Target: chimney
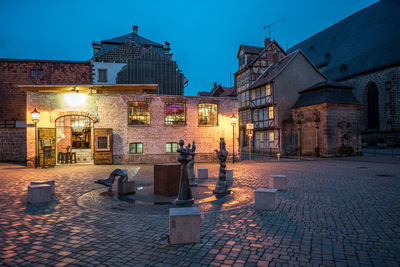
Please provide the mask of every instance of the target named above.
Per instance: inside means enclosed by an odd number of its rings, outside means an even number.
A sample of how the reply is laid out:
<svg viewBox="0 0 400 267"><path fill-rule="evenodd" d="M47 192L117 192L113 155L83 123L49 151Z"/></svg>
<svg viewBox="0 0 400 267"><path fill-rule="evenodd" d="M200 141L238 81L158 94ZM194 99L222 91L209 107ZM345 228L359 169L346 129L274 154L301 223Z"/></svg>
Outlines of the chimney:
<svg viewBox="0 0 400 267"><path fill-rule="evenodd" d="M173 57L173 53L170 53L166 55L168 56L171 61Z"/></svg>
<svg viewBox="0 0 400 267"><path fill-rule="evenodd" d="M217 82L214 82L214 88L213 86L214 89L217 88Z"/></svg>
<svg viewBox="0 0 400 267"><path fill-rule="evenodd" d="M270 38L265 38L264 41L264 47L267 47L268 46L270 42Z"/></svg>
<svg viewBox="0 0 400 267"><path fill-rule="evenodd" d="M132 28L133 28L133 32L134 34L138 34L138 26L137 25L133 25Z"/></svg>
<svg viewBox="0 0 400 267"><path fill-rule="evenodd" d="M101 47L101 43L98 41L92 41L93 52L93 56L99 51Z"/></svg>

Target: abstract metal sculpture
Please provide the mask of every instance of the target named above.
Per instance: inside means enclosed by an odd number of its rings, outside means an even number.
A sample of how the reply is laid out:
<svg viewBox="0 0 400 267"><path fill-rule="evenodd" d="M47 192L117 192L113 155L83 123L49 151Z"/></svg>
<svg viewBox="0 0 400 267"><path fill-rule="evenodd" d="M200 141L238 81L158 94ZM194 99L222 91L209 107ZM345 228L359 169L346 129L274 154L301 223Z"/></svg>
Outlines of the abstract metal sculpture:
<svg viewBox="0 0 400 267"><path fill-rule="evenodd" d="M178 156L178 160L181 164L181 170L180 181L178 197L174 203L178 205L193 204L194 202L193 196L190 188L188 176L188 170L187 166L188 164L192 159L190 147L190 144L183 148L184 142L182 139L179 142L179 144L180 148L176 151L181 154Z"/></svg>
<svg viewBox="0 0 400 267"><path fill-rule="evenodd" d="M228 185L226 179L226 169L225 171L226 165L226 160L228 155L228 151L226 149L226 145L224 139L225 138L220 138L220 151L216 150L217 157L220 163L219 174L218 181L216 185L215 190L213 190L213 193L217 195L225 195L230 193L230 190L228 190Z"/></svg>
<svg viewBox="0 0 400 267"><path fill-rule="evenodd" d="M195 143L193 140L192 147L190 150L190 154L192 158L190 162L188 164L188 172L189 182L190 186L197 186L197 183L195 179L194 166L195 152L196 148Z"/></svg>
<svg viewBox="0 0 400 267"><path fill-rule="evenodd" d="M113 195L112 190L112 186L114 182L115 178L115 177L119 176L120 177L118 181L121 183L125 183L128 182L128 178L127 173L120 169L115 169L110 175L108 178L104 179L100 179L94 182L109 187L108 193L109 195Z"/></svg>

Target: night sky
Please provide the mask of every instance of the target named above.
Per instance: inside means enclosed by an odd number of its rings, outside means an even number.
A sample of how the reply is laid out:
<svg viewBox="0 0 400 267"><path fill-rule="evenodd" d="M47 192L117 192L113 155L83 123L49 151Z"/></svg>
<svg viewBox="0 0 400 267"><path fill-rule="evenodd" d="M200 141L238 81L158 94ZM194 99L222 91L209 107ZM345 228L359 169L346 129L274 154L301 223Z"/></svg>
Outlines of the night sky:
<svg viewBox="0 0 400 267"><path fill-rule="evenodd" d="M196 95L198 91L210 90L216 81L224 86L233 86L233 74L237 69L237 53L240 44L262 46L265 35L264 25L283 19L272 27L273 32L271 37L279 42L283 48L290 47L350 15L376 2L376 0L312 0L302 1L298 0L268 1L173 1L101 1L67 0L63 1L45 0L30 1L0 0L0 58L48 59L69 60L89 60L92 54L91 42L112 38L131 32L133 25L139 25L139 35L161 44L166 40L171 43L172 52L180 68L188 79L189 83L185 95Z"/></svg>

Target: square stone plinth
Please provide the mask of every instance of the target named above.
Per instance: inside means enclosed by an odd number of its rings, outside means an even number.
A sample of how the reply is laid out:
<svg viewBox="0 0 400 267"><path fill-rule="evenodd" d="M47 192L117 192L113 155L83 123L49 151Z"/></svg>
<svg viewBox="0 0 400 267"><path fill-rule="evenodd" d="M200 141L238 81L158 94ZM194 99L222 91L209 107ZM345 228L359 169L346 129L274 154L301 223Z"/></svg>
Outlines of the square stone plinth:
<svg viewBox="0 0 400 267"><path fill-rule="evenodd" d="M255 191L255 209L260 210L274 210L276 209L277 201L277 189L259 188Z"/></svg>
<svg viewBox="0 0 400 267"><path fill-rule="evenodd" d="M179 190L180 176L181 168L181 164L177 163L168 163L164 164L154 164L154 193L159 195L168 196L173 196L178 195Z"/></svg>
<svg viewBox="0 0 400 267"><path fill-rule="evenodd" d="M135 181L127 181L127 182L119 184L118 193L121 194L125 195L127 194L131 194L135 193L136 188L135 187Z"/></svg>
<svg viewBox="0 0 400 267"><path fill-rule="evenodd" d="M198 175L198 179L208 179L208 169L206 168L199 168L197 169Z"/></svg>
<svg viewBox="0 0 400 267"><path fill-rule="evenodd" d="M199 209L195 207L190 207L186 208L169 208L169 240L170 244L196 243L200 243L200 229L201 221Z"/></svg>
<svg viewBox="0 0 400 267"><path fill-rule="evenodd" d="M43 184L47 184L51 186L51 194L55 195L55 181L53 180L39 180L37 181L33 181L29 184L34 185Z"/></svg>
<svg viewBox="0 0 400 267"><path fill-rule="evenodd" d="M275 175L270 175L269 178L269 187L272 188L280 190L288 190L288 181L286 176L284 175L279 174Z"/></svg>
<svg viewBox="0 0 400 267"><path fill-rule="evenodd" d="M52 199L51 194L51 186L48 184L37 184L35 185L29 185L28 188L28 202L32 204L38 204L51 202Z"/></svg>
<svg viewBox="0 0 400 267"><path fill-rule="evenodd" d="M226 179L229 181L233 181L233 170L231 169L227 169L226 172Z"/></svg>

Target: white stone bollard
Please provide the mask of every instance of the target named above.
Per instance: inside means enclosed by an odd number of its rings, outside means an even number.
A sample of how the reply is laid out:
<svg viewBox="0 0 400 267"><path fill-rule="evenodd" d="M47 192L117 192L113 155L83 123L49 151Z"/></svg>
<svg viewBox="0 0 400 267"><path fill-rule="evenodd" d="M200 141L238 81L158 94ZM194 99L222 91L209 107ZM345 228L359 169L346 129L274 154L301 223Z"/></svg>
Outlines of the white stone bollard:
<svg viewBox="0 0 400 267"><path fill-rule="evenodd" d="M169 242L172 246L174 244L193 243L200 243L200 228L201 222L200 213L197 207L189 207L187 208L169 208Z"/></svg>
<svg viewBox="0 0 400 267"><path fill-rule="evenodd" d="M276 209L277 201L277 189L259 188L255 191L255 209L260 210L274 210Z"/></svg>
<svg viewBox="0 0 400 267"><path fill-rule="evenodd" d="M54 195L55 193L55 181L53 180L40 180L38 181L33 181L29 184L33 185L46 184L47 184L51 186L51 194Z"/></svg>
<svg viewBox="0 0 400 267"><path fill-rule="evenodd" d="M199 168L197 169L198 175L198 179L208 179L208 169L206 168Z"/></svg>
<svg viewBox="0 0 400 267"><path fill-rule="evenodd" d="M34 185L30 184L32 185L28 185L28 202L32 204L38 204L51 202L52 199L51 194L51 186L48 184L38 184Z"/></svg>
<svg viewBox="0 0 400 267"><path fill-rule="evenodd" d="M282 190L288 190L288 181L286 176L284 175L276 174L278 175L270 175L269 178L269 184L270 188L272 188L277 189L281 191Z"/></svg>

